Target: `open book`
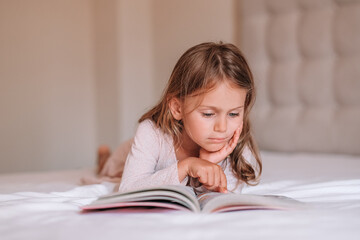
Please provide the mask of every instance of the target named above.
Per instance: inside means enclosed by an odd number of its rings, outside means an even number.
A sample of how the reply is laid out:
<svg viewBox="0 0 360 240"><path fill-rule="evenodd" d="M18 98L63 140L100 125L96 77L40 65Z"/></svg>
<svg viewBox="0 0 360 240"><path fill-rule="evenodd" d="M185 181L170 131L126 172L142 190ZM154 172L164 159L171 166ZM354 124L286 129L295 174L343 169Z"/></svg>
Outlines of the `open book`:
<svg viewBox="0 0 360 240"><path fill-rule="evenodd" d="M142 210L158 208L158 209L181 210L196 212L210 213L215 212L223 212L244 210L267 209L294 209L305 206L304 204L293 199L281 196L267 195L253 195L245 194L225 193L212 192L196 195L191 187L177 186L162 186L160 187L150 188L134 191L122 193L115 193L103 196L88 205L81 207L84 212L95 210L120 209L142 209Z"/></svg>

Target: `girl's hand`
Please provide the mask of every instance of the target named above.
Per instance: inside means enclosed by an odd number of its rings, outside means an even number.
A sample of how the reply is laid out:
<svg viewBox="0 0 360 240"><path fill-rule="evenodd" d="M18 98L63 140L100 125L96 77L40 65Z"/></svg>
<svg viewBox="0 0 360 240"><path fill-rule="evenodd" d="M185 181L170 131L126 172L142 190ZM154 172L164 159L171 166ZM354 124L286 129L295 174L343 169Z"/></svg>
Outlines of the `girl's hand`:
<svg viewBox="0 0 360 240"><path fill-rule="evenodd" d="M205 149L201 148L199 153L199 157L202 159L204 159L212 163L218 164L219 162L223 161L226 157L232 153L235 148L237 144L238 139L239 139L242 128L243 127L239 127L235 132L233 136L227 144L222 148L219 151L213 152L206 151Z"/></svg>
<svg viewBox="0 0 360 240"><path fill-rule="evenodd" d="M193 157L180 161L179 170L182 168L186 168L186 174L194 178L198 178L199 182L203 184L205 188L214 191L225 193L227 193L227 182L226 177L221 167L216 164L209 162L209 161Z"/></svg>

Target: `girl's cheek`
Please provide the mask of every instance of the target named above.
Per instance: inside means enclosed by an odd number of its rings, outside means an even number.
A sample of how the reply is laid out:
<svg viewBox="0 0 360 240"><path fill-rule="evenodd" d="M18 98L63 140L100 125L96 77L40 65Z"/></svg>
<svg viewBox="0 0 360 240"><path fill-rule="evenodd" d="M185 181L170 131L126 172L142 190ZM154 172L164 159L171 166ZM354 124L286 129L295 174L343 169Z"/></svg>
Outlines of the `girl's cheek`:
<svg viewBox="0 0 360 240"><path fill-rule="evenodd" d="M240 132L239 132L241 135L243 124L242 120L239 124L238 122L234 128L234 135L236 131L239 127L240 128Z"/></svg>
<svg viewBox="0 0 360 240"><path fill-rule="evenodd" d="M238 119L232 123L232 125L235 130L234 129L234 132L237 128L242 127L243 123L243 119Z"/></svg>

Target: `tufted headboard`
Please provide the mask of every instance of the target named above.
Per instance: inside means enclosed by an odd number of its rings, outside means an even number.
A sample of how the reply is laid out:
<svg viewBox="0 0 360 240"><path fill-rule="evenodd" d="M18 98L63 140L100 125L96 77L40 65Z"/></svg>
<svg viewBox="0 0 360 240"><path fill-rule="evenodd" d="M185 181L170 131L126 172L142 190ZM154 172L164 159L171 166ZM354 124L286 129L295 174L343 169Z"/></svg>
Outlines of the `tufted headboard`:
<svg viewBox="0 0 360 240"><path fill-rule="evenodd" d="M248 60L253 72L257 86L257 98L252 117L255 136L262 150L297 152L314 152L360 154L360 0L242 0L239 7L241 13L240 46Z"/></svg>

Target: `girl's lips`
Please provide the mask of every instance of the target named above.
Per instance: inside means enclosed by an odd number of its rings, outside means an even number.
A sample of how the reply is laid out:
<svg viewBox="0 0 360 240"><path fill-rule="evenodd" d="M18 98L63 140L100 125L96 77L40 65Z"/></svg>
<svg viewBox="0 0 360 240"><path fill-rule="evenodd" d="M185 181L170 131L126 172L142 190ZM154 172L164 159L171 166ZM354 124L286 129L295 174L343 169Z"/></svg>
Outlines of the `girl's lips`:
<svg viewBox="0 0 360 240"><path fill-rule="evenodd" d="M228 140L226 139L228 138L209 138L209 139L211 142L222 143Z"/></svg>

